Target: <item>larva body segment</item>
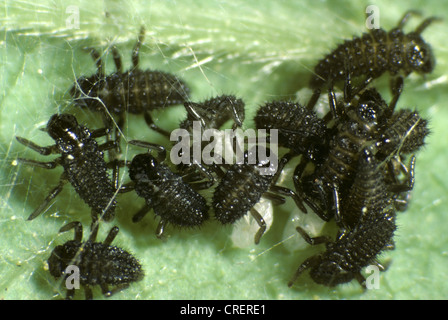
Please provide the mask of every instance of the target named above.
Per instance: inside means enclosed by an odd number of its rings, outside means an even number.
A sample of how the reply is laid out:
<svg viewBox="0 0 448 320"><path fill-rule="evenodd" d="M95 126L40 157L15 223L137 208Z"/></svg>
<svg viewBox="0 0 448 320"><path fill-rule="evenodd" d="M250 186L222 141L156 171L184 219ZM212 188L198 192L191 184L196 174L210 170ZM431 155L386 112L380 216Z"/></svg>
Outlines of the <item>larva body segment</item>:
<svg viewBox="0 0 448 320"><path fill-rule="evenodd" d="M282 101L274 101L262 105L258 110L254 120L257 129L266 129L268 134L271 129L278 129L278 142L280 146L287 148L299 155L302 154L308 159L315 160L322 158L326 152L325 146L328 139L328 132L324 120L317 117L316 113L297 103Z"/></svg>
<svg viewBox="0 0 448 320"><path fill-rule="evenodd" d="M182 104L189 95L189 89L183 81L175 76L166 72L146 70L141 70L136 68L125 72L116 72L102 78L99 78L97 74L87 78L82 77L77 80L77 84L72 88L71 92L76 104L82 107L86 107L96 112L104 112L105 105L110 114L121 115L125 113L142 114L145 112L174 105Z"/></svg>

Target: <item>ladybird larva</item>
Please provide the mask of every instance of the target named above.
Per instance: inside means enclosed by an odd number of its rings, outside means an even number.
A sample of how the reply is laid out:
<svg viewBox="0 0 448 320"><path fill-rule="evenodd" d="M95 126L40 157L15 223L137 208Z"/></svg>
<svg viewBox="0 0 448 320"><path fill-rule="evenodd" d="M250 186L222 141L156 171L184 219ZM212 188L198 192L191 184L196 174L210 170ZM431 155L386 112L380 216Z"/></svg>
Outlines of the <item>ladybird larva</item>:
<svg viewBox="0 0 448 320"><path fill-rule="evenodd" d="M346 40L324 58L318 62L314 69L314 74L310 81L310 87L314 89L318 89L328 84L328 83L346 79L348 74L354 77L365 76L364 83L360 86L363 88L374 79L386 72L395 75L401 72L406 76L412 72L425 73L431 73L435 66L435 59L430 45L423 40L421 33L433 22L440 19L436 17L430 17L426 19L413 31L407 34L403 32L403 27L413 11L408 11L402 18L397 26L388 32L382 29L370 29L369 33L365 33L360 37L354 37L350 40Z"/></svg>
<svg viewBox="0 0 448 320"><path fill-rule="evenodd" d="M91 286L99 285L103 294L108 297L120 290L126 288L130 283L139 281L145 276L140 263L133 255L122 249L111 244L119 231L118 227L113 227L106 238L103 242L96 242L96 238L98 230L98 224L93 230L87 241L82 242L83 232L82 226L80 222L74 221L62 227L59 232L64 232L74 229L74 239L56 247L52 252L48 260L48 264L50 273L54 278L68 277L67 270L69 266L76 267L79 271L79 284L84 287L85 294L85 298L89 300L93 298ZM76 290L74 289L67 289L67 299L73 299ZM109 286L113 286L113 290L109 290Z"/></svg>
<svg viewBox="0 0 448 320"><path fill-rule="evenodd" d="M139 50L144 38L145 30L142 26L138 40L134 48L132 56L133 68L123 73L121 59L115 47L111 47L117 71L109 75L105 76L102 59L96 50L91 49L91 54L97 65L97 73L89 77L79 77L70 91L76 105L80 107L85 107L97 112L101 112L107 127L111 129L112 123L108 114L119 115L117 123L119 128L124 124L124 113L143 114L146 122L151 128L164 134L167 132L157 127L150 116L149 111L156 109L184 103L189 96L190 90L183 80L172 74L160 71L148 70L140 70L139 65Z"/></svg>

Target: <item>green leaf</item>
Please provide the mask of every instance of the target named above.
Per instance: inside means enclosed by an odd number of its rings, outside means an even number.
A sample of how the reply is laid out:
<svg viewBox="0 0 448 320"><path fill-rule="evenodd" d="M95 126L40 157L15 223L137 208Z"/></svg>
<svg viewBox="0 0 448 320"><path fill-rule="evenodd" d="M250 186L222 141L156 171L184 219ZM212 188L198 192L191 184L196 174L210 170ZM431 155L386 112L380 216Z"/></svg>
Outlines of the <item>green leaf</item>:
<svg viewBox="0 0 448 320"><path fill-rule="evenodd" d="M65 295L64 284L53 279L46 268L46 261L54 247L72 238L72 233L58 234L59 227L73 220L80 220L87 231L90 220L90 210L68 184L45 214L32 221L25 220L57 183L62 169L48 170L17 164L17 156L49 162L52 156L45 157L25 148L14 139L20 135L41 145L49 145L54 142L40 129L55 112L71 112L93 129L102 125L98 115L72 106L68 92L77 77L95 72L95 65L85 47L96 47L107 62L106 73L115 70L109 46L115 44L121 53L125 69L131 66L131 52L141 26L146 26L146 37L140 55L141 68L157 69L178 74L192 87L192 101L201 101L222 93L234 94L244 99L247 107L247 129L253 125L251 119L259 104L267 100L294 98L297 91L306 86L316 61L344 40L365 32L365 7L372 4L380 8L380 26L387 30L395 26L406 10L421 9L424 18L435 14L445 20L433 24L424 31L424 39L432 45L438 64L433 73L424 77L413 74L406 79L404 92L399 102L399 108L415 108L430 121L431 133L426 146L417 155L415 187L409 209L398 216L398 230L395 237L396 249L381 256L392 262L388 270L380 276L380 288L363 293L356 281L333 288L316 285L306 274L300 277L291 289L286 284L300 263L311 255L324 249L320 247L291 251L287 245L299 239L298 234L283 231L296 210L290 199L285 206L276 207L274 224L258 244L237 249L231 242L232 227L224 227L211 220L199 229L184 230L168 227L169 240L162 242L154 236L157 221L150 213L141 223L133 224L130 219L143 203L134 193L120 195L116 221L102 225L98 239L102 241L113 224L121 228L114 243L131 252L140 259L146 274L144 279L112 297L118 299L440 299L448 297L448 242L445 229L448 188L447 160L448 114L448 52L446 42L448 3L437 1L230 1L78 1L74 8L69 0L32 2L5 0L0 9L1 26L0 33L0 152L3 160L0 164L0 299L43 299L60 298ZM168 141L149 130L141 116L130 115L124 131L126 139L138 139L168 145ZM160 127L173 130L186 113L180 106L152 113ZM390 96L387 75L375 83L388 100ZM415 28L422 18L411 18L405 30ZM72 18L74 10L79 9L79 30ZM140 151L130 146L126 158ZM306 102L307 97L299 95L299 101ZM103 299L98 289L94 297ZM123 182L128 181L123 170ZM76 297L83 298L82 291Z"/></svg>

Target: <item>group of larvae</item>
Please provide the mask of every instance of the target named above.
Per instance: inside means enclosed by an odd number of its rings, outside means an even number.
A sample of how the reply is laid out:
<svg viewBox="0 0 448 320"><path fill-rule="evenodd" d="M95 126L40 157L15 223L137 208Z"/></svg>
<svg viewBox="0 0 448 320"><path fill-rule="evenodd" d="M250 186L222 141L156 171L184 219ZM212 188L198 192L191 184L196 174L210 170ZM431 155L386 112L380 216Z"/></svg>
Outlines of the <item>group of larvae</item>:
<svg viewBox="0 0 448 320"><path fill-rule="evenodd" d="M325 251L305 259L287 285L291 286L306 269L315 282L330 287L356 279L365 288L365 279L361 272L366 267L373 264L384 270L377 257L382 251L394 248L393 234L396 228L396 212L405 210L414 182L415 154L424 144L425 137L429 134L428 123L413 109L395 108L403 89L405 77L413 72L425 74L434 70L435 62L431 48L420 35L437 17L426 18L413 32L405 33L402 28L414 11L408 11L393 30L374 29L343 43L316 64L309 85L314 92L306 106L294 101L271 101L259 106L254 119L256 129L278 129L278 146L288 151L279 159L278 172L268 175L260 173L268 165L262 161L248 163L250 150L245 152L243 164L223 165L198 163L171 165L166 155L166 147L146 141L130 140L128 144L148 150L129 161L120 160L122 131L127 113L142 115L150 128L169 138L169 132L157 126L150 114L152 110L183 104L188 116L178 127L192 132L193 121L199 121L202 129L219 129L230 120L234 129L242 126L245 119L245 104L241 98L225 94L200 102L190 101L190 89L182 79L170 73L139 69L139 51L146 31L142 28L132 54L132 68L123 72L121 58L115 46L111 48L116 69L115 73L106 76L100 54L94 49L89 49L98 71L91 76L78 78L70 91L75 107L87 108L101 116L105 127L93 130L79 123L73 114L53 114L44 130L55 141L54 145L42 147L22 137L16 137L18 142L42 155L59 154L58 158L48 162L19 158L21 163L46 169L63 168L58 185L53 188L40 206L31 213L28 220L33 220L46 210L68 181L91 210L90 236L83 241L83 226L78 220L61 227L60 233L74 229L74 239L55 247L48 259L49 272L56 278L67 277L67 266L78 265L86 299L93 299L91 286L99 286L106 297L145 277L138 259L128 252L111 244L120 229L114 225L103 242L96 241L99 225L114 220L117 199L121 193L134 192L145 200L145 204L131 219L137 223L151 210L160 218L155 234L162 239L167 224L182 228L193 228L201 225L212 216L222 224L231 224L250 213L260 227L253 241L259 243L266 229L263 213L253 208L263 196L280 204L285 202L285 197L291 197L302 212L312 210L324 221L334 220L338 229L336 237L321 236L311 237L299 226L295 229L310 245L325 244ZM295 157L301 157L291 177L295 190L278 185L277 181L284 166ZM372 84L385 73L391 74L392 99L387 104ZM321 94L328 94L328 113L320 118L315 111L315 106ZM122 186L118 183L118 171L127 168L130 181ZM211 204L199 191L214 187ZM338 99L334 85L343 84L343 97ZM66 298L73 299L76 289L67 289ZM105 136L104 144L96 141Z"/></svg>

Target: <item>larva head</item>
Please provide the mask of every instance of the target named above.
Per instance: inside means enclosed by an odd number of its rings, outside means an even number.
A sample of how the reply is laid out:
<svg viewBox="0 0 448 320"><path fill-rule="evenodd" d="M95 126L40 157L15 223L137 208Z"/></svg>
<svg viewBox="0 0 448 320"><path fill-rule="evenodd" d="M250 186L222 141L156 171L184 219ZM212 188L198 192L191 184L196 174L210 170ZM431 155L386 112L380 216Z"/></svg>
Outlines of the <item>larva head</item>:
<svg viewBox="0 0 448 320"><path fill-rule="evenodd" d="M155 179L158 173L157 167L159 165L156 159L152 155L148 153L139 154L134 157L129 168L129 175L130 179L134 181L151 180Z"/></svg>
<svg viewBox="0 0 448 320"><path fill-rule="evenodd" d="M70 90L70 94L73 98L76 105L80 107L92 109L90 110L95 111L100 111L105 110L103 106L96 98L98 95L104 82L96 75L89 77L81 77L76 80L76 82Z"/></svg>
<svg viewBox="0 0 448 320"><path fill-rule="evenodd" d="M344 283L349 282L354 278L354 274L342 269L340 265L336 262L331 260L323 260L319 265L311 269L310 274L312 278L316 283L331 287Z"/></svg>
<svg viewBox="0 0 448 320"><path fill-rule="evenodd" d="M431 73L435 66L435 59L430 45L424 41L420 35L416 33L411 33L407 35L406 52L406 61L410 71L414 71L420 73Z"/></svg>
<svg viewBox="0 0 448 320"><path fill-rule="evenodd" d="M387 105L377 90L373 88L365 90L360 96L359 100L355 108L355 114L356 120L364 125L369 127L373 127L377 125L382 120L382 116L387 107Z"/></svg>
<svg viewBox="0 0 448 320"><path fill-rule="evenodd" d="M61 139L61 138L65 141L77 140L79 136L81 128L78 123L77 119L73 115L69 114L54 114L50 119L47 124L46 132L54 139Z"/></svg>
<svg viewBox="0 0 448 320"><path fill-rule="evenodd" d="M58 278L61 276L65 275L66 270L68 266L74 264L74 259L76 255L79 251L81 243L77 241L73 240L61 245L57 246L53 251L47 262L48 262L49 269L50 273L53 277Z"/></svg>

